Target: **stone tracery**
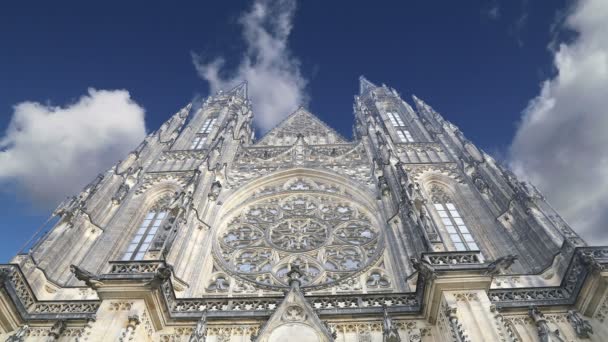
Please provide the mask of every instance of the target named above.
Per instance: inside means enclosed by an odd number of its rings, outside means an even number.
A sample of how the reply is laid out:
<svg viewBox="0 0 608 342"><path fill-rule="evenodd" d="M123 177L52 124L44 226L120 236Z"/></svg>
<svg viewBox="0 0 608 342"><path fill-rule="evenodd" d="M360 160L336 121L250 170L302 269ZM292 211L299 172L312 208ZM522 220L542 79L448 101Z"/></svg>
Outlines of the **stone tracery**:
<svg viewBox="0 0 608 342"><path fill-rule="evenodd" d="M364 271L376 262L383 251L382 233L374 223L368 210L337 191L322 191L326 188L335 190L335 187L321 187L313 181L298 179L286 181L285 186L276 188L276 192L270 192L256 198L254 202L238 209L217 233L215 244L215 254L222 268L233 275L266 288L279 288L287 286L287 273L294 265L298 265L303 273L303 286L318 288L329 286Z"/></svg>

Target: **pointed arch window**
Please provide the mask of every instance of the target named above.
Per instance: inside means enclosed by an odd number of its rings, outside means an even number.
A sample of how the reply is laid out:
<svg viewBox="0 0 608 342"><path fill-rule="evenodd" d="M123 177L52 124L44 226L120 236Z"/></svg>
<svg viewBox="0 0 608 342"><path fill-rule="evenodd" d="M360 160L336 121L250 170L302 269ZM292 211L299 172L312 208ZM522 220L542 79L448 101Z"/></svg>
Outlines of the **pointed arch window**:
<svg viewBox="0 0 608 342"><path fill-rule="evenodd" d="M212 131L211 130L217 119L218 118L214 117L212 118L207 118L203 124L203 125L199 131L200 134L208 134Z"/></svg>
<svg viewBox="0 0 608 342"><path fill-rule="evenodd" d="M190 145L190 149L202 149L206 142L208 138L209 134L212 130L213 126L217 120L217 117L210 117L205 120L202 126L199 131L195 136Z"/></svg>
<svg viewBox="0 0 608 342"><path fill-rule="evenodd" d="M398 129L397 132L400 142L414 142L414 140L409 130L403 129Z"/></svg>
<svg viewBox="0 0 608 342"><path fill-rule="evenodd" d="M166 205L165 205L168 199L164 198L158 202L156 206L149 211L144 218L127 247L127 248L122 258L123 261L136 260L143 260L146 253L150 247L158 231L167 220L168 218L168 210Z"/></svg>
<svg viewBox="0 0 608 342"><path fill-rule="evenodd" d="M398 113L394 112L387 112L387 117L388 115L390 122L391 120L391 124L395 127L405 126L405 125L402 119Z"/></svg>
<svg viewBox="0 0 608 342"><path fill-rule="evenodd" d="M462 216L449 196L447 196L443 190L436 187L433 187L431 191L434 207L454 247L458 251L475 250L479 250L479 247L469 229L465 223Z"/></svg>
<svg viewBox="0 0 608 342"><path fill-rule="evenodd" d="M202 148L207 140L207 135L196 135L193 140L190 146L190 149L202 149Z"/></svg>

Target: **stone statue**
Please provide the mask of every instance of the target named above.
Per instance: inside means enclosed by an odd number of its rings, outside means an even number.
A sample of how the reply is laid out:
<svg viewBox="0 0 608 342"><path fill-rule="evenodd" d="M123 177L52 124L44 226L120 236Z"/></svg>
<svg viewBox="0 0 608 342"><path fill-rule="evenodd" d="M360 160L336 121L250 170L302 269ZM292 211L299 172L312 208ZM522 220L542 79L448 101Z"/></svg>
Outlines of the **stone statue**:
<svg viewBox="0 0 608 342"><path fill-rule="evenodd" d="M567 317L568 320L572 325L578 337L583 338L590 338L589 334L593 334L593 329L589 322L583 319L582 315L578 312L574 310L569 310Z"/></svg>
<svg viewBox="0 0 608 342"><path fill-rule="evenodd" d="M536 307L530 307L528 312L529 316L533 319L537 327L537 331L539 338L541 342L566 342L561 338L559 330L551 331L544 316L540 310Z"/></svg>
<svg viewBox="0 0 608 342"><path fill-rule="evenodd" d="M56 340L58 340L65 329L66 327L66 322L63 320L59 320L54 323L50 330L48 334L49 338L51 341Z"/></svg>
<svg viewBox="0 0 608 342"><path fill-rule="evenodd" d="M24 341L26 336L29 331L29 327L27 324L20 327L17 330L14 335L9 336L6 342L22 342Z"/></svg>
<svg viewBox="0 0 608 342"><path fill-rule="evenodd" d="M383 308L383 342L399 342L401 341L400 337L398 333L398 327L394 326L391 318L388 313L387 307L385 305Z"/></svg>
<svg viewBox="0 0 608 342"><path fill-rule="evenodd" d="M222 186L221 182L218 180L216 180L216 181L212 183L211 188L209 192L208 197L211 201L216 201L219 196L220 192L221 192Z"/></svg>
<svg viewBox="0 0 608 342"><path fill-rule="evenodd" d="M193 332L190 337L189 342L205 342L206 340L207 328L207 310L204 310L201 317L197 323L195 328Z"/></svg>

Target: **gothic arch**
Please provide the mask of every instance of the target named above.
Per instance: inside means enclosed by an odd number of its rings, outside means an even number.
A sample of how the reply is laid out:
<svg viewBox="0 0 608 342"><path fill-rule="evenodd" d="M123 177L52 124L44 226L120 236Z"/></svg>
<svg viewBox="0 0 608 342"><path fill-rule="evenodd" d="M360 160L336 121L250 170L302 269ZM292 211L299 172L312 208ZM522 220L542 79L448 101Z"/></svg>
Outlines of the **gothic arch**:
<svg viewBox="0 0 608 342"><path fill-rule="evenodd" d="M448 176L438 173L428 173L419 179L424 195L431 210L433 219L439 229L444 245L447 249L449 243L452 249L455 247L454 242L450 239L450 235L442 221L437 210L433 207L435 203L452 203L460 214L467 228L474 239L473 243L477 245L482 253L487 256L488 247L486 243L484 228L480 225L479 220L474 211L470 200L477 201L477 197L472 194L468 195L462 192L470 191L467 189L463 189L457 181ZM436 197L445 197L443 198L434 198Z"/></svg>
<svg viewBox="0 0 608 342"><path fill-rule="evenodd" d="M240 205L249 198L250 194L271 184L284 182L296 177L306 177L318 179L327 183L338 185L346 189L351 193L356 196L371 209L380 212L375 200L376 195L363 185L337 173L323 170L303 168L292 168L292 169L276 171L265 176L253 180L247 183L231 194L223 201L222 209L218 212L218 216L224 216L227 211Z"/></svg>
<svg viewBox="0 0 608 342"><path fill-rule="evenodd" d="M128 206L123 209L123 212L119 212L118 215L130 217L126 223L122 238L118 241L122 242L117 244L111 254L110 260L120 260L122 254L125 250L131 239L139 227L139 225L143 220L146 215L151 209L156 204L165 197L172 198L178 192L182 190L181 186L175 182L166 181L154 185L141 195L138 195L139 198L130 201Z"/></svg>

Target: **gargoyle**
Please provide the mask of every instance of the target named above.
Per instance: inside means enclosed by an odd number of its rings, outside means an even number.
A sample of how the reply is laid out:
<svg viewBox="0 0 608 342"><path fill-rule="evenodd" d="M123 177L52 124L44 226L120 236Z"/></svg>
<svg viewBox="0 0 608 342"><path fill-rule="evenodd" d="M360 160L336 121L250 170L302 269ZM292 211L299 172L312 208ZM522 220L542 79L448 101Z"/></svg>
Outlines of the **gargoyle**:
<svg viewBox="0 0 608 342"><path fill-rule="evenodd" d="M89 288L96 289L103 285L98 276L90 272L80 268L77 266L72 264L70 267L70 270L78 280L83 281Z"/></svg>
<svg viewBox="0 0 608 342"><path fill-rule="evenodd" d="M580 258L583 264L587 266L590 271L603 271L605 267L596 260L593 256L589 255L584 255L584 254L580 256Z"/></svg>
<svg viewBox="0 0 608 342"><path fill-rule="evenodd" d="M412 262L412 266L418 271L419 275L420 276L425 280L429 280L436 279L437 277L435 270L428 261L424 260L419 261L417 258L411 258L410 261Z"/></svg>
<svg viewBox="0 0 608 342"><path fill-rule="evenodd" d="M170 265L162 265L157 269L153 278L148 284L149 285L153 288L158 287L163 284L166 280L170 279L171 275L173 271L173 267Z"/></svg>
<svg viewBox="0 0 608 342"><path fill-rule="evenodd" d="M500 274L509 269L514 263L518 257L515 255L505 255L507 256L500 257L494 261L489 264L485 275L495 276Z"/></svg>

